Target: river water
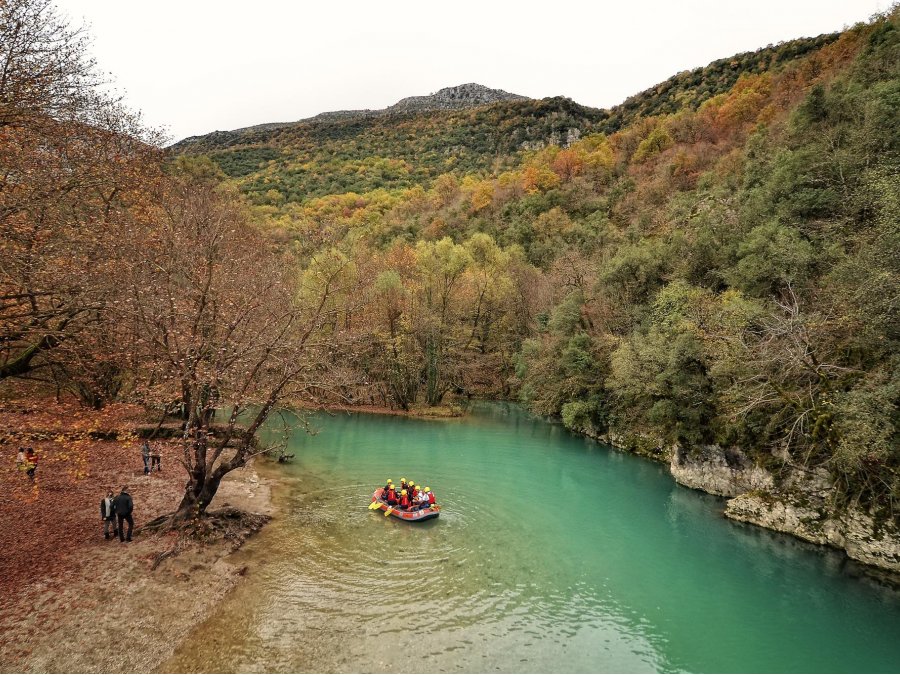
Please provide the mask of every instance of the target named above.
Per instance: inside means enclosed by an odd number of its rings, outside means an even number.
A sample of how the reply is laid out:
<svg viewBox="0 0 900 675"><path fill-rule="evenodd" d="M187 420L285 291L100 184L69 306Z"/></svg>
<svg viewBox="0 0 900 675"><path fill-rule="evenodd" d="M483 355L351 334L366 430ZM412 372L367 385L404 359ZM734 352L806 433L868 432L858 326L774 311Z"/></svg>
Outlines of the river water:
<svg viewBox="0 0 900 675"><path fill-rule="evenodd" d="M895 672L900 670L900 594L869 579L838 553L722 518L723 501L676 485L661 465L606 448L530 415L516 405L482 403L462 420L434 421L356 414L312 417L315 436L299 430L290 435L291 464L272 466L284 480L276 494L280 515L237 555L253 570L210 620L197 627L163 669L172 671L607 672L661 671L740 672ZM403 476L431 486L444 510L438 520L407 524L366 508L375 485Z"/></svg>

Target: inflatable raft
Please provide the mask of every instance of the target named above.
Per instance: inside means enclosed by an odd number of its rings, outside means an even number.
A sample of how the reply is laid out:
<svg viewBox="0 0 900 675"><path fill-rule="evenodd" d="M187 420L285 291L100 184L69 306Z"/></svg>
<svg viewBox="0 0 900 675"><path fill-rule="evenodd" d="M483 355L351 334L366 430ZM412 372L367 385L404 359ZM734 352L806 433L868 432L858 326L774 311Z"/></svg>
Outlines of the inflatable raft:
<svg viewBox="0 0 900 675"><path fill-rule="evenodd" d="M404 521L415 522L423 521L439 517L440 507L436 504L428 508L425 508L414 511L403 511L398 508L391 509L390 515ZM383 488L379 488L373 493L371 501L379 504L379 510L387 512L390 508L386 502L382 499ZM376 510L373 506L371 510Z"/></svg>

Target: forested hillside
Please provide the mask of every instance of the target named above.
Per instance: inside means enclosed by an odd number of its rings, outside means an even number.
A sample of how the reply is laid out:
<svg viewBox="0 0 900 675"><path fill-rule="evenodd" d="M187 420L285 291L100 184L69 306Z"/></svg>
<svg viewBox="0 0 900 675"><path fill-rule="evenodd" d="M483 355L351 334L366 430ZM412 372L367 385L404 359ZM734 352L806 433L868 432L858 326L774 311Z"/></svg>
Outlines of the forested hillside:
<svg viewBox="0 0 900 675"><path fill-rule="evenodd" d="M215 133L179 144L175 149L191 154L204 151L233 179L255 204L279 206L331 194L405 188L429 183L438 176L451 171L462 173L493 170L497 166L515 162L514 153L530 145L539 146L550 142L565 143L572 133L579 133L606 117L605 112L580 106L567 99L513 101L455 111L398 112L372 117L364 116L334 119L316 119L286 126Z"/></svg>
<svg viewBox="0 0 900 675"><path fill-rule="evenodd" d="M321 123L205 137L179 149L208 155L243 193L277 239L309 261L311 270L338 271L347 284L366 290L344 298L343 326L372 335L362 353L335 353L335 363L352 374L340 394L348 400L408 407L418 402L437 404L449 393L522 397L536 412L560 416L569 428L596 434L613 428L635 447L651 454L674 443L689 448L712 443L743 448L765 465L826 466L844 494L890 505L900 494L898 433L900 258L898 155L900 148L900 36L897 12L843 33L771 47L680 75L610 111L589 110L565 99L503 103L474 110Z"/></svg>

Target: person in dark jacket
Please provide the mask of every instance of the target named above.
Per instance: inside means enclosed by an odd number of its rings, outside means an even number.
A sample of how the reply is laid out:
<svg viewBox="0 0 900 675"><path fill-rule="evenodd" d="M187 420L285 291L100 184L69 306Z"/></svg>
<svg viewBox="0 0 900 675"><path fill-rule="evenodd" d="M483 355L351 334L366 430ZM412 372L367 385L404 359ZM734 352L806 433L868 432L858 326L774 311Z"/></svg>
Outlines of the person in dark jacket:
<svg viewBox="0 0 900 675"><path fill-rule="evenodd" d="M114 493L110 490L106 497L100 501L100 511L101 517L104 523L104 539L110 539L110 528L112 531L112 536L116 536L118 531L116 523L114 506L115 500Z"/></svg>
<svg viewBox="0 0 900 675"><path fill-rule="evenodd" d="M118 533L121 542L132 540L132 531L134 523L132 515L133 509L133 501L131 495L128 493L126 485L115 499L113 505L114 512L118 522ZM128 530L126 538L124 530L124 523L128 522Z"/></svg>

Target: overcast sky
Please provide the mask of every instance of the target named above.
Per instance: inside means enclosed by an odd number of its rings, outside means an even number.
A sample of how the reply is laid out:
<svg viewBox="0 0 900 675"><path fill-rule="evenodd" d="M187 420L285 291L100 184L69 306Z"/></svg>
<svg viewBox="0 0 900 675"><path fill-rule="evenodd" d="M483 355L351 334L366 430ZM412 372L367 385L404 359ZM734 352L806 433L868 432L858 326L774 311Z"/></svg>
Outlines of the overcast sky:
<svg viewBox="0 0 900 675"><path fill-rule="evenodd" d="M677 73L735 53L798 37L839 30L890 7L889 0L658 0L499 2L484 0L246 1L155 0L147 3L116 0L57 0L58 8L75 23L89 23L94 55L103 71L109 71L131 107L142 110L149 125L166 127L172 139L266 122L295 120L332 110L385 107L406 96L428 94L446 86L474 82L536 98L563 94L585 105L608 107Z"/></svg>

